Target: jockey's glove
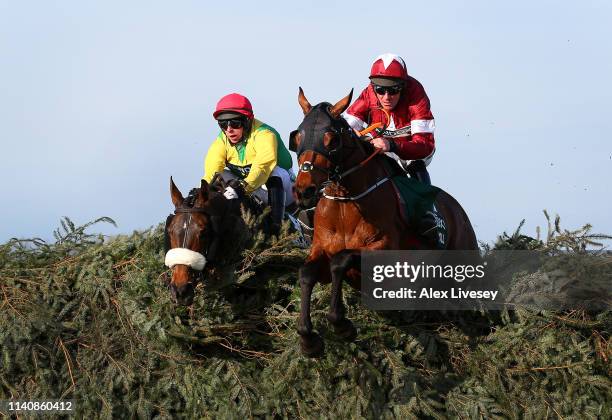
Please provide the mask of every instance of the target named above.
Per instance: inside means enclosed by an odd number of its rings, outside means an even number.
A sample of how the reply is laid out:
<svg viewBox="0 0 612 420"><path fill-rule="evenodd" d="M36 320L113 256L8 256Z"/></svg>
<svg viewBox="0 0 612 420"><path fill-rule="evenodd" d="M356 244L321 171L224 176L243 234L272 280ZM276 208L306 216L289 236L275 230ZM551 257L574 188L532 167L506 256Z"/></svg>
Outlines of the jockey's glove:
<svg viewBox="0 0 612 420"><path fill-rule="evenodd" d="M237 179L233 179L228 182L228 186L226 188L224 192L224 196L226 190L227 192L229 188L237 196L233 198L237 198L238 198L242 199L246 194L245 189L246 191L246 183L242 180ZM228 199L232 199L232 198L228 198Z"/></svg>
<svg viewBox="0 0 612 420"><path fill-rule="evenodd" d="M227 187L226 187L223 193L224 197L229 200L237 199L240 197L239 196L235 189L229 186Z"/></svg>

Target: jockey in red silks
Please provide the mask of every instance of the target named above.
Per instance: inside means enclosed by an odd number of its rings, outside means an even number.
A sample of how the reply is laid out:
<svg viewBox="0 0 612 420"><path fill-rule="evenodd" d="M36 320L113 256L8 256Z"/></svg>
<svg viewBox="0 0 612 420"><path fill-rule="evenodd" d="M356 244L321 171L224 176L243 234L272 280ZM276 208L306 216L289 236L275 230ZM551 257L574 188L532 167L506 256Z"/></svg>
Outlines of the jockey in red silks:
<svg viewBox="0 0 612 420"><path fill-rule="evenodd" d="M435 123L430 107L430 101L423 87L419 81L408 75L404 60L396 54L386 53L377 57L372 65L369 78L371 82L343 115L351 127L358 132L375 123L382 123L384 130L370 140L374 146L381 149L398 162L400 166L413 177L426 184L432 184L426 168L435 153L434 131ZM421 234L434 241L437 247L443 247L436 227L445 222L434 207L426 213L419 228Z"/></svg>

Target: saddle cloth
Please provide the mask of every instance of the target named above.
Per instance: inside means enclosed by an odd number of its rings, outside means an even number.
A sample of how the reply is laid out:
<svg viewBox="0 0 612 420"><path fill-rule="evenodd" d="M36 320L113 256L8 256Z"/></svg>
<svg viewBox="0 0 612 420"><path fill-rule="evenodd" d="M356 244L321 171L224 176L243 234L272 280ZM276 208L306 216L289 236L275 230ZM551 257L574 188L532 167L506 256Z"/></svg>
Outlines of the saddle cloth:
<svg viewBox="0 0 612 420"><path fill-rule="evenodd" d="M427 185L415 179L404 176L394 176L392 180L396 193L399 210L403 220L407 226L414 228L419 225L422 218L426 212L432 210L437 194L441 191L437 186Z"/></svg>

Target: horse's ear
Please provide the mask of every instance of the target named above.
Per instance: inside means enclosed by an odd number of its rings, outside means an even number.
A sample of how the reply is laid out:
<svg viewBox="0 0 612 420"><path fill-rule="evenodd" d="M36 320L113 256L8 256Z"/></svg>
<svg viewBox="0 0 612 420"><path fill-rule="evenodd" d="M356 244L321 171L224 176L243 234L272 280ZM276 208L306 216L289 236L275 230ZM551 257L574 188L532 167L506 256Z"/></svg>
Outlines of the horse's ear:
<svg viewBox="0 0 612 420"><path fill-rule="evenodd" d="M209 185L206 180L202 179L201 182L199 193L200 197L205 201L208 200L209 192Z"/></svg>
<svg viewBox="0 0 612 420"><path fill-rule="evenodd" d="M176 186L173 181L172 176L170 178L170 186L171 198L173 203L175 207L176 208L180 207L183 204L184 200L182 194Z"/></svg>
<svg viewBox="0 0 612 420"><path fill-rule="evenodd" d="M343 112L347 109L351 102L353 93L353 89L351 89L350 93L345 97L339 101L332 107L330 109L330 113L333 118L336 118Z"/></svg>
<svg viewBox="0 0 612 420"><path fill-rule="evenodd" d="M306 115L312 108L312 107L308 100L307 100L301 87L299 87L299 91L298 100L299 104L303 111L304 115Z"/></svg>

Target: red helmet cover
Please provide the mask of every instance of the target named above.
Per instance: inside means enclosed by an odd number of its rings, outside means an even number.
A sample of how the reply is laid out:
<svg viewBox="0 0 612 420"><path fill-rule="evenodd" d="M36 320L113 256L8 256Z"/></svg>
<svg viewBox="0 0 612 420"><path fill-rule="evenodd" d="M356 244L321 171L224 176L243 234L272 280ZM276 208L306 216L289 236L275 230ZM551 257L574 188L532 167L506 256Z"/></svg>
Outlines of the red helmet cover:
<svg viewBox="0 0 612 420"><path fill-rule="evenodd" d="M218 102L214 111L213 116L216 119L218 115L224 112L235 112L243 115L250 119L254 118L253 109L251 103L248 98L244 96L237 93L232 93L222 97Z"/></svg>

